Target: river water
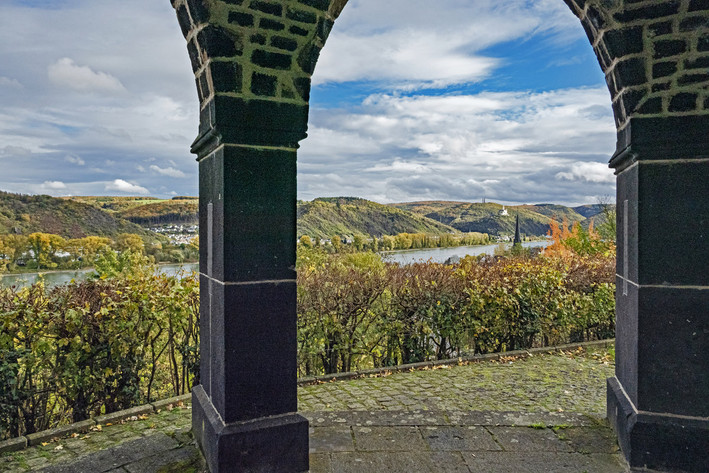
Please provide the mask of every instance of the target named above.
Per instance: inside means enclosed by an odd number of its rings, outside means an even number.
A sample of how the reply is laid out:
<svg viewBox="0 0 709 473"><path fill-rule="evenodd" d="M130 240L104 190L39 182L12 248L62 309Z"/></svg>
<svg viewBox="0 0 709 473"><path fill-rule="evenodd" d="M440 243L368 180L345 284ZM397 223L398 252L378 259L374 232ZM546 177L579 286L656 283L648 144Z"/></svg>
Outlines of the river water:
<svg viewBox="0 0 709 473"><path fill-rule="evenodd" d="M457 257L461 258L468 255L494 254L495 250L500 244L491 244L489 245L483 245L452 247L448 248L438 248L415 250L408 250L388 252L381 254L384 261L402 264L408 264L416 262L424 262L430 260L434 262L442 263L452 257ZM544 247L548 245L548 241L533 241L529 242L523 242L522 246L527 248L540 247ZM505 247L510 248L512 243L506 243Z"/></svg>
<svg viewBox="0 0 709 473"><path fill-rule="evenodd" d="M493 254L498 244L463 246L457 247L394 251L380 254L384 261L402 264L430 261L442 263L452 257L463 257L467 255ZM51 286L66 284L73 280L83 280L88 278L93 272L92 268L83 270L55 271L37 273L9 274L0 276L0 285L24 287L36 283L41 276L44 280L46 285ZM189 272L198 271L198 263L187 263L183 264L169 264L159 265L159 271L165 274L173 275L181 271ZM523 242L523 247L543 247L547 245L546 241ZM512 244L506 244L507 248Z"/></svg>
<svg viewBox="0 0 709 473"><path fill-rule="evenodd" d="M68 283L74 280L78 281L88 279L93 272L93 269L85 269L81 270L54 271L35 273L11 274L4 275L0 277L0 286L10 286L14 285L20 287L28 286L38 281L40 277L44 279L45 284L49 287ZM187 272L198 271L198 263L187 263L183 264L169 264L159 265L159 272L169 275L173 275L183 270Z"/></svg>

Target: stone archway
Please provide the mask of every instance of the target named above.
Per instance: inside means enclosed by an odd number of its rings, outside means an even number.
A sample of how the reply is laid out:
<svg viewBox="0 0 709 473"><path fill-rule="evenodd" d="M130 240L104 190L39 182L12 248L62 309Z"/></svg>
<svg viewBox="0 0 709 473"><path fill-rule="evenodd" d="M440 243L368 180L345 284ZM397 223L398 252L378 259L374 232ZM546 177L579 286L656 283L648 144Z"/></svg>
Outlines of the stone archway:
<svg viewBox="0 0 709 473"><path fill-rule="evenodd" d="M200 167L201 312L203 385L194 390L193 429L212 471L307 471L308 458L308 423L296 413L295 346L295 233L296 149L306 135L310 81L319 53L347 0L171 0L186 38L199 92L201 113L199 135L192 148ZM581 21L608 82L618 134L617 150L610 162L618 177L617 376L608 380L608 414L631 466L706 472L709 447L709 354L709 243L709 0L564 0Z"/></svg>

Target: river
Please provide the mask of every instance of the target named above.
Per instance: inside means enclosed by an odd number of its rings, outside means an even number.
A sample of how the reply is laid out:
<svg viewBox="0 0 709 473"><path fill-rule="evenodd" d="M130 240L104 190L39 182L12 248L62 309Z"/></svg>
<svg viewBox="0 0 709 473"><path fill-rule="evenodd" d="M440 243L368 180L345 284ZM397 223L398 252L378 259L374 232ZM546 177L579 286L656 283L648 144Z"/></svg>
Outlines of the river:
<svg viewBox="0 0 709 473"><path fill-rule="evenodd" d="M452 257L457 257L461 258L468 255L494 254L495 250L500 244L491 244L489 245L461 246L457 247L394 251L381 254L384 261L402 264L407 264L431 260L431 261L442 263ZM522 246L527 248L544 247L548 245L548 241L531 241L529 242L523 242ZM505 243L506 248L511 247L511 243Z"/></svg>
<svg viewBox="0 0 709 473"><path fill-rule="evenodd" d="M44 279L45 283L49 287L68 283L73 280L82 280L86 279L93 273L93 269L84 269L80 270L50 271L45 272L35 273L7 274L0 277L0 286L10 286L14 285L20 287L28 286L38 281L41 276ZM164 274L173 275L183 270L189 272L198 270L198 263L187 263L183 264L167 264L159 265L159 271Z"/></svg>
<svg viewBox="0 0 709 473"><path fill-rule="evenodd" d="M452 257L463 257L467 255L493 254L498 244L465 246L456 247L394 251L380 254L384 261L402 264L425 261L444 262ZM87 279L93 272L92 268L83 270L51 271L36 273L8 274L0 276L0 286L14 286L24 287L37 282L41 275L47 286L54 286L68 283L73 280L80 280ZM165 274L173 275L183 270L187 272L198 271L198 263L187 263L183 264L167 264L159 265L159 271ZM542 247L547 245L546 241L523 242L523 247ZM512 244L506 244L507 248Z"/></svg>

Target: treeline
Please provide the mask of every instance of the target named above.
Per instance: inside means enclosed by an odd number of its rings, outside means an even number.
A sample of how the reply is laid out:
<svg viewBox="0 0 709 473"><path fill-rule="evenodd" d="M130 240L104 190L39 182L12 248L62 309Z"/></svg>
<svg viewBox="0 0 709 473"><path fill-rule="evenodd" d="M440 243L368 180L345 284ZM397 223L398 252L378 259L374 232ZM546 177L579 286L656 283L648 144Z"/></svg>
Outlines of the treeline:
<svg viewBox="0 0 709 473"><path fill-rule="evenodd" d="M120 211L119 215L123 218L139 225L152 225L182 223L198 223L198 199L178 200L173 200L153 202L133 207Z"/></svg>
<svg viewBox="0 0 709 473"><path fill-rule="evenodd" d="M108 250L130 251L151 256L155 262L169 262L180 263L186 261L195 261L198 257L198 247L197 240L190 244L171 245L166 243L146 242L140 235L129 233L122 233L113 238L91 236L80 238L65 239L59 235L48 233L36 232L28 235L16 234L0 235L0 271L15 271L21 267L29 269L79 269L93 266L97 258Z"/></svg>
<svg viewBox="0 0 709 473"><path fill-rule="evenodd" d="M473 232L462 234L442 234L410 233L400 233L396 235L384 235L379 238L372 238L357 234L351 238L334 235L329 239L312 238L305 234L298 240L299 246L308 249L318 248L331 253L370 251L376 252L383 251L417 249L451 247L467 245L482 245L491 243L489 235L482 233Z"/></svg>

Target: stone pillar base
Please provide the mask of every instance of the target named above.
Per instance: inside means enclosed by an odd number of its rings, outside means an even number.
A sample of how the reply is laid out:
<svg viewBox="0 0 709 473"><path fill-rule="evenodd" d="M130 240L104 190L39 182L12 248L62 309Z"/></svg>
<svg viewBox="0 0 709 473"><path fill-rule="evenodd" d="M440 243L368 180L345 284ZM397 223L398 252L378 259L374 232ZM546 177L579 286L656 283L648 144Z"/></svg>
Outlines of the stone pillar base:
<svg viewBox="0 0 709 473"><path fill-rule="evenodd" d="M646 468L659 471L698 473L709 473L709 419L637 410L616 377L607 380L607 416L618 437L620 446L630 466L634 468Z"/></svg>
<svg viewBox="0 0 709 473"><path fill-rule="evenodd" d="M249 473L300 473L309 471L309 427L308 420L299 414L293 413L226 424L221 419L201 385L197 385L193 390L192 403L192 416L193 434L201 450L212 473L238 472Z"/></svg>

